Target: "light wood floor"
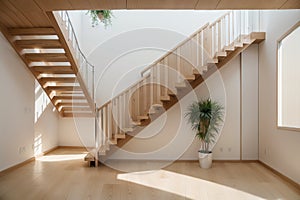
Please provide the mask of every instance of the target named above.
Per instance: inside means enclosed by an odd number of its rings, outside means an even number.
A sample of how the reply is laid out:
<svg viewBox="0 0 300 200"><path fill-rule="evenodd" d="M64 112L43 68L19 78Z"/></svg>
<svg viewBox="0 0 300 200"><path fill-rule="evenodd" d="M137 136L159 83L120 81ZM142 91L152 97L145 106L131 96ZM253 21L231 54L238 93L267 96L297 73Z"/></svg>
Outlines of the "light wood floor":
<svg viewBox="0 0 300 200"><path fill-rule="evenodd" d="M300 191L258 163L214 163L213 168L208 170L200 169L197 162L177 162L161 170L156 170L131 173L123 173L102 165L97 168L88 168L83 159L85 151L66 149L59 149L36 161L4 174L0 176L0 200L13 199L56 199L94 199L129 200L188 199L255 199L284 199L295 200L300 199Z"/></svg>

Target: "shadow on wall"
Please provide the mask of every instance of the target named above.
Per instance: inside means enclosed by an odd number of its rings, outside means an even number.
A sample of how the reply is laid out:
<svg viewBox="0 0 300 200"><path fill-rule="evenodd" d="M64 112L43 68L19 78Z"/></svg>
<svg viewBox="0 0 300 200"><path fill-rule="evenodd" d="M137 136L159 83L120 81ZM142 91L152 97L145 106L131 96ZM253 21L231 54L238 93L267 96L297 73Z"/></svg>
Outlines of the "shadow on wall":
<svg viewBox="0 0 300 200"><path fill-rule="evenodd" d="M42 89L42 88L36 80L35 83L35 112L34 117L35 115L34 123L37 123L38 119L39 119L46 109L50 102L50 101L47 95Z"/></svg>

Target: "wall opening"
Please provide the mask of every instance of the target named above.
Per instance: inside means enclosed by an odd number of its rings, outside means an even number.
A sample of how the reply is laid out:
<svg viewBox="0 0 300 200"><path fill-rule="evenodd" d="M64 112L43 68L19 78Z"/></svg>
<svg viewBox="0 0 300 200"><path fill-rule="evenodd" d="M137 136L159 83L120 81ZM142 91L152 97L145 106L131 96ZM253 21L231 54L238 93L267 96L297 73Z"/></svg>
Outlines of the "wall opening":
<svg viewBox="0 0 300 200"><path fill-rule="evenodd" d="M277 59L278 66L277 67L277 85L277 103L278 115L277 126L280 128L288 128L298 130L300 130L300 91L299 93L300 79L299 75L300 73L300 65L299 61L300 53L300 21L295 26L282 36L278 42Z"/></svg>

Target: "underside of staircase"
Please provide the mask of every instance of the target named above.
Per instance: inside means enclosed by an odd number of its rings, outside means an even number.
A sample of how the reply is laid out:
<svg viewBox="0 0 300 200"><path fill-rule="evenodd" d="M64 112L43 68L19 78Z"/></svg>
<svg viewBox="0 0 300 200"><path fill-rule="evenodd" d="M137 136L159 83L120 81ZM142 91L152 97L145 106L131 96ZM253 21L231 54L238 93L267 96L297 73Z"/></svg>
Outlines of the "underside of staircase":
<svg viewBox="0 0 300 200"><path fill-rule="evenodd" d="M95 108L93 96L93 86L89 86L80 72L83 60L78 60L77 51L79 50L74 49L72 43L74 43L69 36L65 26L66 24L59 16L49 11L44 17L48 20L48 27L40 27L32 26L28 27L24 26L18 27L8 27L2 24L1 25L1 31L7 39L36 79L49 98L56 109L62 117L93 117L95 112ZM93 71L93 68L89 69L83 69Z"/></svg>

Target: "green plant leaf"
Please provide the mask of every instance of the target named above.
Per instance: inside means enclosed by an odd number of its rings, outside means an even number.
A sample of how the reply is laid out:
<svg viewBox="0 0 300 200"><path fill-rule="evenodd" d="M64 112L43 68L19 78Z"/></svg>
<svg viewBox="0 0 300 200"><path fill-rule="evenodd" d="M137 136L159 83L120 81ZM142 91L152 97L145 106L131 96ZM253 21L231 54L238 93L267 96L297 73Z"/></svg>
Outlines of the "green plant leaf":
<svg viewBox="0 0 300 200"><path fill-rule="evenodd" d="M191 125L192 130L196 132L196 136L201 142L201 151L209 151L209 145L215 142L215 138L219 133L223 120L223 112L224 108L218 102L212 101L209 98L207 99L196 102L193 102L192 104L188 106L186 115L185 116Z"/></svg>

